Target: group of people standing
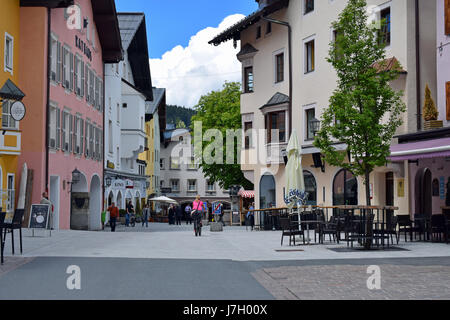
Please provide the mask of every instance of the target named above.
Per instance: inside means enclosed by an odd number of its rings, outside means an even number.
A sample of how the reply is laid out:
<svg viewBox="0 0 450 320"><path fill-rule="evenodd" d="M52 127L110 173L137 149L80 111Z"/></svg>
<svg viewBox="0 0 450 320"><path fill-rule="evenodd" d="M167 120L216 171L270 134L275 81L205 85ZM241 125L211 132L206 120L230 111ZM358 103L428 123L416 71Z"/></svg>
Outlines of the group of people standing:
<svg viewBox="0 0 450 320"><path fill-rule="evenodd" d="M169 225L181 225L181 221L183 216L183 212L181 207L179 205L175 206L176 205L171 204L169 208L168 213Z"/></svg>

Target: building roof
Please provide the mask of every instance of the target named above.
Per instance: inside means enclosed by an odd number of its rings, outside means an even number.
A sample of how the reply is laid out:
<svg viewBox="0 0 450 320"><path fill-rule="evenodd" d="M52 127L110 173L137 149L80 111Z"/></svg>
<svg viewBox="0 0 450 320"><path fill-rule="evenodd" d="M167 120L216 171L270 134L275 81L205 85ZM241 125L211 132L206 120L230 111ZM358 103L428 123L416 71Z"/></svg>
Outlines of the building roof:
<svg viewBox="0 0 450 320"><path fill-rule="evenodd" d="M117 63L123 59L123 51L121 38L119 29L119 25L117 17L117 13L114 0L94 0L96 1L91 1L92 5L95 23L98 31L99 39L102 49L103 61L106 63Z"/></svg>
<svg viewBox="0 0 450 320"><path fill-rule="evenodd" d="M184 128L180 128L178 129L170 130L166 130L164 133L164 140L170 142L173 138L189 134L189 129Z"/></svg>
<svg viewBox="0 0 450 320"><path fill-rule="evenodd" d="M20 6L25 7L38 7L57 8L65 8L71 5L74 5L74 0L20 0Z"/></svg>
<svg viewBox="0 0 450 320"><path fill-rule="evenodd" d="M25 94L9 79L8 79L0 90L0 98L21 101L25 96Z"/></svg>
<svg viewBox="0 0 450 320"><path fill-rule="evenodd" d="M255 12L246 17L223 32L210 41L209 40L209 44L218 45L231 39L236 40L240 40L240 33L252 25L260 21L261 17L266 16L272 13L282 9L289 6L289 0L274 0L269 4L262 6Z"/></svg>
<svg viewBox="0 0 450 320"><path fill-rule="evenodd" d="M378 73L380 73L388 71L397 71L400 73L407 73L402 67L399 62L397 58L395 56L390 58L377 62L372 65L372 67L376 69Z"/></svg>
<svg viewBox="0 0 450 320"><path fill-rule="evenodd" d="M277 92L264 106L259 109L262 109L271 106L281 105L282 104L289 103L289 96L286 95L279 92Z"/></svg>
<svg viewBox="0 0 450 320"><path fill-rule="evenodd" d="M241 50L237 55L238 58L242 56L258 52L259 51L250 44L248 43L244 45Z"/></svg>
<svg viewBox="0 0 450 320"><path fill-rule="evenodd" d="M135 85L142 92L146 95L149 100L153 100L153 94L149 60L149 59L146 26L145 13L118 13L118 19L123 48L127 51Z"/></svg>
<svg viewBox="0 0 450 320"><path fill-rule="evenodd" d="M158 88L152 87L153 93L153 101L152 101L147 104L146 114L150 114L152 115L156 112L163 102L164 100L164 96L166 93L166 89L164 88Z"/></svg>

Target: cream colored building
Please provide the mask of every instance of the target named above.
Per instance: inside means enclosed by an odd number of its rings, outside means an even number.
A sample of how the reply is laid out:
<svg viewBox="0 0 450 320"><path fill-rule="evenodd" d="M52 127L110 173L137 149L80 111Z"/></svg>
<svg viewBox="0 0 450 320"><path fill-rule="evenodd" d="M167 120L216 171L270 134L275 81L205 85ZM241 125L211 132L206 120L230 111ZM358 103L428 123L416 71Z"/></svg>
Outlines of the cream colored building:
<svg viewBox="0 0 450 320"><path fill-rule="evenodd" d="M320 158L320 151L312 146L313 137L309 119L320 118L336 85L337 78L332 66L326 61L330 43L335 39L332 24L347 4L345 0L259 0L259 10L225 31L210 42L215 45L229 40L240 41L241 50L237 57L242 63L243 92L241 98L241 110L244 129L254 129L250 137L244 138L244 149L241 155L242 168L247 178L254 182L257 208L264 208L269 206L284 207L285 166L282 155L288 141L291 128L296 131L303 150L303 164L307 188L311 195L309 203L318 205L365 204L365 187L361 179L353 179L350 174L327 164L322 168L314 164L314 157ZM404 125L398 129L398 134L415 132L421 124L417 91L419 87L422 101L426 82L432 89L432 95L436 97L436 57L433 53L436 46L436 1L418 0L418 14L416 15L415 1L405 0L368 0L368 9L374 19L390 18L389 40L386 49L386 57L400 62L404 71L392 85L396 89L404 90L404 100L409 110L404 115ZM408 162L388 165L375 171L371 176L373 204L400 206L400 213L409 213L408 194ZM292 31L291 49L292 55L292 116L289 112L289 51L288 30L286 26L265 20L262 16L288 23ZM279 129L278 134L269 137L263 131L273 128ZM345 152L346 145L336 145L337 149ZM420 43L416 51L416 29ZM420 78L417 71L418 61L420 65ZM416 27L416 16L420 17L417 23L421 28Z"/></svg>

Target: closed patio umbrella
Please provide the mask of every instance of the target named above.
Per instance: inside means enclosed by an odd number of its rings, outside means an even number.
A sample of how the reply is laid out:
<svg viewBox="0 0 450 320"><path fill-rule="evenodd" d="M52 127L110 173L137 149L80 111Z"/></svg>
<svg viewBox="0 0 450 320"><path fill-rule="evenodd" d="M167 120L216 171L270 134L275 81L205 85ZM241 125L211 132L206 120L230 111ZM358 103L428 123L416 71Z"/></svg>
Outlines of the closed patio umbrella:
<svg viewBox="0 0 450 320"><path fill-rule="evenodd" d="M305 191L305 187L303 171L302 164L302 158L300 148L298 141L297 134L295 130L293 130L287 149L288 158L288 162L286 168L286 185L285 202L289 209L293 209L296 205L299 207L304 204L308 196L308 195Z"/></svg>
<svg viewBox="0 0 450 320"><path fill-rule="evenodd" d="M178 202L170 198L163 196L160 197L149 199L149 201L154 202L170 204L174 204L177 205L178 203Z"/></svg>

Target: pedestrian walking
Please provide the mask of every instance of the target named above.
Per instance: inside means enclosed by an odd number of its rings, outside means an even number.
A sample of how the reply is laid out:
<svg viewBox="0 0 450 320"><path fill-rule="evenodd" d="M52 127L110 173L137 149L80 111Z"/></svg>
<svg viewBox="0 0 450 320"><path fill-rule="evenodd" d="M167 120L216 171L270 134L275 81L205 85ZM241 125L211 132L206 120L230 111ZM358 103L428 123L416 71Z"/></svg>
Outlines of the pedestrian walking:
<svg viewBox="0 0 450 320"><path fill-rule="evenodd" d="M246 225L247 227L250 226L252 231L253 231L254 227L254 209L255 211L254 203L252 203L248 210L247 214L246 215Z"/></svg>
<svg viewBox="0 0 450 320"><path fill-rule="evenodd" d="M129 227L131 215L134 214L134 207L131 201L130 200L127 206L127 210L125 218L125 223L126 227Z"/></svg>
<svg viewBox="0 0 450 320"><path fill-rule="evenodd" d="M41 198L40 204L42 204L49 205L50 209L50 211L48 227L50 230L54 230L53 221L53 215L54 207L52 203L49 199L47 191L42 194L42 200Z"/></svg>
<svg viewBox="0 0 450 320"><path fill-rule="evenodd" d="M114 201L109 208L107 210L110 214L110 220L111 232L115 232L116 228L117 219L118 219L120 215L119 213L119 209L116 207Z"/></svg>
<svg viewBox="0 0 450 320"><path fill-rule="evenodd" d="M150 209L148 204L145 204L143 211L143 214L142 227L144 226L144 222L146 224L146 228L148 228L148 224L150 212Z"/></svg>
<svg viewBox="0 0 450 320"><path fill-rule="evenodd" d="M185 208L186 225L191 224L192 224L191 211L192 213L192 207L188 204Z"/></svg>

